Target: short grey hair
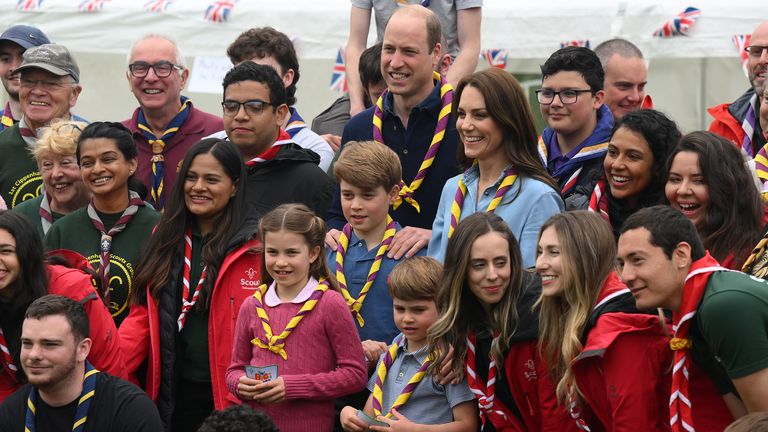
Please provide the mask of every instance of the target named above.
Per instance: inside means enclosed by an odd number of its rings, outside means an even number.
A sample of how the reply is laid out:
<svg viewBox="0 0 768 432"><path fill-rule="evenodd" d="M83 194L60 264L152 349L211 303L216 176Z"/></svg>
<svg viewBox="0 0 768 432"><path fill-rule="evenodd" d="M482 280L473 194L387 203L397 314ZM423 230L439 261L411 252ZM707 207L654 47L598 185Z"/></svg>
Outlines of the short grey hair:
<svg viewBox="0 0 768 432"><path fill-rule="evenodd" d="M619 38L614 38L601 43L593 50L598 57L604 70L606 67L609 60L616 54L624 58L643 58L643 54L639 48L631 42L625 39Z"/></svg>
<svg viewBox="0 0 768 432"><path fill-rule="evenodd" d="M150 33L145 35L133 43L127 55L126 64L130 64L131 60L131 56L135 48L138 43L148 39L161 39L165 40L169 42L173 45L175 52L175 56L176 58L174 63L184 69L187 69L185 57L182 52L177 43L174 39L166 35Z"/></svg>

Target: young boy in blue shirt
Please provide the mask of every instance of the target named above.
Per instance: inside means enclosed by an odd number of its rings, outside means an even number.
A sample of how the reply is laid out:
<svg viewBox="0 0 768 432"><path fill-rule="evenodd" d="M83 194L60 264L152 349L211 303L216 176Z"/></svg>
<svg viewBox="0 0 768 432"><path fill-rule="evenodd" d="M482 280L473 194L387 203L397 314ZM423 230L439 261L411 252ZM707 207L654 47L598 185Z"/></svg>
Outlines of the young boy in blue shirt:
<svg viewBox="0 0 768 432"><path fill-rule="evenodd" d="M426 371L430 364L430 354L427 339L428 328L439 318L435 301L442 274L442 266L434 259L427 257L412 257L397 265L389 275L389 292L393 299L393 311L396 325L401 332L382 356L368 384L368 389L372 392L361 414L355 407L347 406L341 412L341 423L344 430L350 432L404 430L460 432L473 432L477 430L477 403L465 380L457 384L440 385L435 377ZM373 420L387 425L377 425Z"/></svg>

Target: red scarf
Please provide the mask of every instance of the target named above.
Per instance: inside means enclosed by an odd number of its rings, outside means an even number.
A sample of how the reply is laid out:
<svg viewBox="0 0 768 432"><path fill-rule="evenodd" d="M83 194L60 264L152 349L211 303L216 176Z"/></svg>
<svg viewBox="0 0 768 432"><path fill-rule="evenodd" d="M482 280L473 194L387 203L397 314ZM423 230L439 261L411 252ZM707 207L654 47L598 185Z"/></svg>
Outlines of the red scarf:
<svg viewBox="0 0 768 432"><path fill-rule="evenodd" d="M181 312L177 320L179 332L183 329L185 322L187 313L196 303L206 276L207 267L204 267L195 288L190 298L191 285L192 247L192 239L193 235L191 225L187 230L184 237L185 242L184 246L184 265L182 295L182 303Z"/></svg>
<svg viewBox="0 0 768 432"><path fill-rule="evenodd" d="M674 353L674 359L672 375L672 384L670 400L670 423L672 432L694 431L689 389L689 375L692 363L689 353L692 343L688 337L691 324L712 273L718 271L728 271L707 253L704 257L694 262L690 269L683 286L681 303L679 309L673 313L673 329L674 335L670 342L670 347Z"/></svg>
<svg viewBox="0 0 768 432"><path fill-rule="evenodd" d="M467 354L466 373L468 386L477 399L483 426L488 418L493 425L515 422L517 418L501 401L495 399L496 376L497 372L495 360L489 350L489 367L487 379L487 383L482 382L480 377L477 373L476 362L476 336L474 332L470 331L467 336ZM494 333L494 337L491 343L491 348L499 335Z"/></svg>
<svg viewBox="0 0 768 432"><path fill-rule="evenodd" d="M261 163L267 162L271 160L276 156L279 151L281 146L287 144L292 143L290 135L280 128L278 136L276 140L269 149L257 156L250 160L245 163L248 167L255 166Z"/></svg>
<svg viewBox="0 0 768 432"><path fill-rule="evenodd" d="M599 179L590 198L588 207L589 211L595 212L610 224L610 219L608 211L608 194L607 183L605 179Z"/></svg>
<svg viewBox="0 0 768 432"><path fill-rule="evenodd" d="M8 374L11 378L13 382L17 382L16 373L18 369L14 364L12 356L11 356L8 344L4 336L2 329L0 327L0 364L3 368Z"/></svg>

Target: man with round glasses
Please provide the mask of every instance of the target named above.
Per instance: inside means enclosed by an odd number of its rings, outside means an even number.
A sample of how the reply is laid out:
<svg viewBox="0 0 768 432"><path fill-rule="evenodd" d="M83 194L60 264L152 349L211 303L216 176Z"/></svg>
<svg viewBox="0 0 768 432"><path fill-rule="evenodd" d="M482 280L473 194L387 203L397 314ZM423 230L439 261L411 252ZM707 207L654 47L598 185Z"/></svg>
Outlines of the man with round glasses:
<svg viewBox="0 0 768 432"><path fill-rule="evenodd" d="M42 191L42 179L35 160L31 155L36 146L39 129L48 125L54 119L70 119L72 115L70 110L76 103L82 88L79 84L80 71L77 64L66 47L58 44L44 44L24 51L22 65L16 70L19 74L19 95L22 118L18 123L0 132L0 194L10 209L24 201L37 197Z"/></svg>
<svg viewBox="0 0 768 432"><path fill-rule="evenodd" d="M541 89L536 91L541 112L548 126L543 132L538 144L540 157L552 177L558 182L567 210L586 208L597 178L596 173L601 172L613 122L611 111L604 103L604 72L598 56L589 49L581 47L566 47L554 52L541 67L543 77Z"/></svg>
<svg viewBox="0 0 768 432"><path fill-rule="evenodd" d="M122 123L131 130L138 149L138 164L137 178L146 185L150 193L148 200L156 209L161 210L175 180L177 168L189 148L199 140L223 128L222 118L204 112L194 107L189 99L181 94L189 76L184 59L174 41L163 36L149 35L135 42L131 50L126 74L131 90L139 105L131 118Z"/></svg>
<svg viewBox="0 0 768 432"><path fill-rule="evenodd" d="M732 103L727 103L711 107L707 111L714 119L710 125L709 131L716 133L732 141L751 157L755 157L762 147L766 145L766 140L760 123L757 119L761 100L766 84L766 75L768 67L768 21L764 21L752 33L749 45L745 49L748 55L747 66L748 76L751 86L748 90Z"/></svg>

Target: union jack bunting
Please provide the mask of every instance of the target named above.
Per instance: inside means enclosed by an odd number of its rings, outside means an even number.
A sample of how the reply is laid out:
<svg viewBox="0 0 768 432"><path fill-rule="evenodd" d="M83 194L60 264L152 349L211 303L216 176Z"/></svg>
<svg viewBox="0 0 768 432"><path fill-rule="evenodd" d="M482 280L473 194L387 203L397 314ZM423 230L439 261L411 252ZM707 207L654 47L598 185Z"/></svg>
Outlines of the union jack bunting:
<svg viewBox="0 0 768 432"><path fill-rule="evenodd" d="M672 19L668 21L660 28L653 33L653 36L663 38L667 38L675 36L687 36L692 26L701 17L701 11L697 8L693 7L689 7Z"/></svg>
<svg viewBox="0 0 768 432"><path fill-rule="evenodd" d="M590 41L587 39L583 40L574 40L564 41L560 43L560 48L563 48L571 46L590 48Z"/></svg>
<svg viewBox="0 0 768 432"><path fill-rule="evenodd" d="M164 12L172 3L173 5L174 0L150 0L143 6L143 10L151 12Z"/></svg>
<svg viewBox="0 0 768 432"><path fill-rule="evenodd" d="M226 22L232 10L237 2L237 0L217 0L208 6L205 12L204 16L205 20L213 22Z"/></svg>
<svg viewBox="0 0 768 432"><path fill-rule="evenodd" d="M347 92L346 72L345 63L345 52L344 47L340 47L338 51L336 61L333 67L332 80L331 78L330 89L333 91L343 92Z"/></svg>
<svg viewBox="0 0 768 432"><path fill-rule="evenodd" d="M81 2L78 9L82 12L96 12L102 9L105 3L111 0L86 0Z"/></svg>
<svg viewBox="0 0 768 432"><path fill-rule="evenodd" d="M749 46L751 38L751 34L743 34L741 35L733 35L732 39L737 49L740 54L742 65L745 74L748 78L749 74L747 67L748 58L749 54L745 51L745 47Z"/></svg>
<svg viewBox="0 0 768 432"><path fill-rule="evenodd" d="M41 7L43 0L18 0L17 4L16 9L23 12L35 11Z"/></svg>
<svg viewBox="0 0 768 432"><path fill-rule="evenodd" d="M505 69L507 65L507 60L508 54L506 50L502 49L489 49L483 51L483 55L486 60L490 66Z"/></svg>

